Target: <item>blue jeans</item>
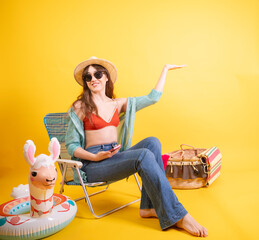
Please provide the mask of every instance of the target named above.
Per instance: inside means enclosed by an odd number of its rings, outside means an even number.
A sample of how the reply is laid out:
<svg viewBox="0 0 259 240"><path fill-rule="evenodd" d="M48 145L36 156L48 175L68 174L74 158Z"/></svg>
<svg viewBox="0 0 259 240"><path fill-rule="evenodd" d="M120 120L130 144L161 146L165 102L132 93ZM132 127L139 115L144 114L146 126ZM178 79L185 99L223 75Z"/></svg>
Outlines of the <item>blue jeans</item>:
<svg viewBox="0 0 259 240"><path fill-rule="evenodd" d="M142 189L140 209L147 209L154 208L157 214L162 230L163 230L173 225L188 213L178 200L169 183L166 177L161 156L161 145L158 139L153 137L150 137L143 140L132 147L122 152L119 152L110 158L98 162L88 161L83 161L83 167L80 169L86 172L88 182L111 181L116 181L127 177L137 172L140 176L142 181ZM100 151L107 151L113 148L117 143L113 143L111 144L99 145L90 147L85 150L95 154Z"/></svg>

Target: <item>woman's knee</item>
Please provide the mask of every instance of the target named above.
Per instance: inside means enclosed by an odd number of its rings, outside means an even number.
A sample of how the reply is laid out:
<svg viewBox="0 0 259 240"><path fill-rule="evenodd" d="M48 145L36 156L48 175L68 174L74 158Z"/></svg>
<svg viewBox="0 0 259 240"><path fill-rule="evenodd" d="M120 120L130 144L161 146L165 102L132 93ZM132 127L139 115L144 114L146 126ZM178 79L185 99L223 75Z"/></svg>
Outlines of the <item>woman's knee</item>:
<svg viewBox="0 0 259 240"><path fill-rule="evenodd" d="M161 147L161 143L159 139L155 137L149 137L145 139L145 140L150 148L151 149L159 149L160 151Z"/></svg>
<svg viewBox="0 0 259 240"><path fill-rule="evenodd" d="M156 158L153 152L150 150L146 148L144 148L143 147L142 152L136 164L136 169L140 175L141 177L141 173L144 169L144 171L150 171L150 169L154 169L151 171L155 171L155 169L159 169L159 166L156 160Z"/></svg>
<svg viewBox="0 0 259 240"><path fill-rule="evenodd" d="M151 164L152 161L155 161L155 157L152 151L146 148L141 149L141 151L142 151L139 157L138 162L140 164L144 163L145 164Z"/></svg>

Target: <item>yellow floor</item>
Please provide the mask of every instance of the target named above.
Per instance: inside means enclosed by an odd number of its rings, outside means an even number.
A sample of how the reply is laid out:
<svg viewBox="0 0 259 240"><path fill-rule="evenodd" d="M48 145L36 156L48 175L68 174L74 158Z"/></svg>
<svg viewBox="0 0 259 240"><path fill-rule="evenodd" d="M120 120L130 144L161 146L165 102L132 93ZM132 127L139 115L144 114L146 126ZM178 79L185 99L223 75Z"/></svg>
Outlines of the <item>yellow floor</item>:
<svg viewBox="0 0 259 240"><path fill-rule="evenodd" d="M208 239L259 239L258 228L258 209L259 198L258 189L259 177L256 171L245 172L242 179L240 176L241 172L237 171L234 172L222 170L221 176L215 181L211 187L194 190L175 190L179 199L190 213L195 218L208 229L209 233ZM175 239L179 240L184 239L192 239L193 237L185 232L174 229L170 229L162 232L157 219L143 219L139 217L139 203L136 203L126 208L101 219L95 219L91 214L85 202L77 201L78 211L75 218L66 228L46 239L144 239ZM101 213L109 208L134 199L140 195L140 194L132 176L127 183L125 180L111 185L107 192L101 194L93 197L95 209L98 209L97 213ZM28 168L15 173L11 169L2 172L0 179L0 183L2 187L1 194L1 203L11 200L10 194L13 187L21 183L26 184ZM64 194L74 198L79 197L82 193L81 187L68 187ZM55 190L57 193L59 184L57 182Z"/></svg>

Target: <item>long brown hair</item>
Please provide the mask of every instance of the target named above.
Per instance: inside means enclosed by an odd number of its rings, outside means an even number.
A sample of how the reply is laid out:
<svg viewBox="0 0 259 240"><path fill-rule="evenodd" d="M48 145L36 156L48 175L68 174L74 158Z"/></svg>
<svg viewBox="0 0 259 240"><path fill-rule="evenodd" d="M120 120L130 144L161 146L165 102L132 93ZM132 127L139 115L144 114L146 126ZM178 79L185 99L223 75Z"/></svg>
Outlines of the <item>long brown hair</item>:
<svg viewBox="0 0 259 240"><path fill-rule="evenodd" d="M115 95L113 91L114 90L114 86L112 81L111 80L109 72L108 73L107 69L100 65L96 64L92 64L85 67L82 74L83 84L83 92L78 96L76 101L73 103L73 107L75 108L75 104L79 101L81 102L81 109L86 117L90 119L91 119L90 116L93 111L97 116L98 114L98 110L96 105L92 99L92 94L90 89L88 88L87 83L85 80L85 77L88 72L89 67L91 66L95 68L97 72L98 71L102 71L107 76L108 80L106 83L106 87L105 92L106 96L112 99L115 98Z"/></svg>

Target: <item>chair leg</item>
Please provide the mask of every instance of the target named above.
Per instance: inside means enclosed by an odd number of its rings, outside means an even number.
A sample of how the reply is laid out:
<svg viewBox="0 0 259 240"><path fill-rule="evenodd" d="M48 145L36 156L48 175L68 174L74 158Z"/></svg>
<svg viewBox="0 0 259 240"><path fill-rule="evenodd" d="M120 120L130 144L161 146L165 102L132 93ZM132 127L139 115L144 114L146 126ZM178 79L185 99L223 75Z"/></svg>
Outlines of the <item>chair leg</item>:
<svg viewBox="0 0 259 240"><path fill-rule="evenodd" d="M113 209L107 212L100 215L96 215L93 210L91 205L90 207L89 205L90 210L95 217L100 218L101 218L110 214L117 211L130 205L139 201L140 201L140 197L139 199L137 199L133 201L119 207Z"/></svg>
<svg viewBox="0 0 259 240"><path fill-rule="evenodd" d="M67 169L67 164L63 164L65 165L62 173L62 182L60 183L61 185L60 189L60 193L61 195L64 191L64 187L65 177ZM61 167L60 168L61 170Z"/></svg>
<svg viewBox="0 0 259 240"><path fill-rule="evenodd" d="M81 185L83 188L83 189L85 196L86 201L92 214L97 218L101 218L108 215L112 213L128 206L141 200L140 199L140 198L126 204L119 207L113 209L100 215L95 214L88 194L86 188L80 175L79 169L77 168L76 168L80 181ZM99 192L105 191L108 187L104 190L103 190ZM96 192L95 194L91 194L93 195L97 194ZM140 188L140 185L139 186Z"/></svg>
<svg viewBox="0 0 259 240"><path fill-rule="evenodd" d="M108 186L104 189L93 193L92 194L88 194L89 197L93 196L106 191L108 189L109 185L106 185ZM79 197L81 198L74 199L74 201L78 201L84 199L86 200L85 197Z"/></svg>
<svg viewBox="0 0 259 240"><path fill-rule="evenodd" d="M108 186L104 189L94 193L90 194L89 197L93 196L106 191L108 189L109 185L106 185Z"/></svg>
<svg viewBox="0 0 259 240"><path fill-rule="evenodd" d="M142 189L141 187L138 179L136 174L135 172L134 176L137 183L138 187L141 193Z"/></svg>

